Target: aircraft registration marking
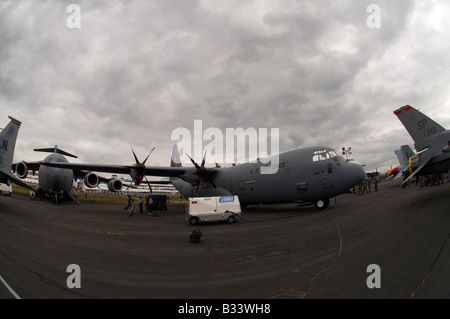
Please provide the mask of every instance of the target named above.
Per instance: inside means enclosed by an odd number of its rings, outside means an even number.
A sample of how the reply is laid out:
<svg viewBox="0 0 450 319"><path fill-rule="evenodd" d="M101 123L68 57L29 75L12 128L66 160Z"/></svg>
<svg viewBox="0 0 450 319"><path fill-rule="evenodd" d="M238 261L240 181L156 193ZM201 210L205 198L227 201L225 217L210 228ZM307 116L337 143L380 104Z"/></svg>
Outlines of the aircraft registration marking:
<svg viewBox="0 0 450 319"><path fill-rule="evenodd" d="M4 139L0 145L0 150L2 150L7 151L8 145L8 140L6 140Z"/></svg>
<svg viewBox="0 0 450 319"><path fill-rule="evenodd" d="M417 125L418 129L422 131L423 129L423 135L425 138L428 137L435 135L437 132L437 130L435 126L428 128L426 127L427 121L426 119L422 119L418 121L417 120Z"/></svg>
<svg viewBox="0 0 450 319"><path fill-rule="evenodd" d="M3 139L2 143L0 145L0 151L2 151L6 152L8 148L8 140ZM3 164L3 156L0 156L0 165Z"/></svg>
<svg viewBox="0 0 450 319"><path fill-rule="evenodd" d="M258 168L252 169L250 170L250 174L260 174L261 170L259 167ZM286 168L286 166L288 163L288 161L283 161L285 162L280 162L279 165L279 169L284 168Z"/></svg>

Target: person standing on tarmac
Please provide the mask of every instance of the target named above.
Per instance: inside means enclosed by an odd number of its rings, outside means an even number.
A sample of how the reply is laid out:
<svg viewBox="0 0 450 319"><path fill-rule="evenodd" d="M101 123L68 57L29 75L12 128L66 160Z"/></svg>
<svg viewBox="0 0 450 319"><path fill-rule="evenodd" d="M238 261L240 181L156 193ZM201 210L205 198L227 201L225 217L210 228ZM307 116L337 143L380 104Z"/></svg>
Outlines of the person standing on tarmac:
<svg viewBox="0 0 450 319"><path fill-rule="evenodd" d="M131 217L133 214L133 200L130 194L128 197L128 217Z"/></svg>
<svg viewBox="0 0 450 319"><path fill-rule="evenodd" d="M146 213L149 214L150 212L150 207L149 196L147 196L145 201Z"/></svg>
<svg viewBox="0 0 450 319"><path fill-rule="evenodd" d="M139 197L139 202L140 214L143 214L143 206L142 197Z"/></svg>
<svg viewBox="0 0 450 319"><path fill-rule="evenodd" d="M149 198L149 210L148 214L150 215L154 214L152 213L153 207L153 200L151 196Z"/></svg>

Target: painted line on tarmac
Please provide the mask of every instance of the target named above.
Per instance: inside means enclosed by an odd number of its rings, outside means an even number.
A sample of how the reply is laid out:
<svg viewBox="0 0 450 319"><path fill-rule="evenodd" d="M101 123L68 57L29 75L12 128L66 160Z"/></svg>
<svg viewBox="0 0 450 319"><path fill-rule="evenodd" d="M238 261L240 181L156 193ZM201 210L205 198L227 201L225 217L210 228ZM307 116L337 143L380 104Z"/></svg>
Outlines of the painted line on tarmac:
<svg viewBox="0 0 450 319"><path fill-rule="evenodd" d="M21 298L8 284L3 278L0 274L0 281L3 285L15 299L21 299Z"/></svg>

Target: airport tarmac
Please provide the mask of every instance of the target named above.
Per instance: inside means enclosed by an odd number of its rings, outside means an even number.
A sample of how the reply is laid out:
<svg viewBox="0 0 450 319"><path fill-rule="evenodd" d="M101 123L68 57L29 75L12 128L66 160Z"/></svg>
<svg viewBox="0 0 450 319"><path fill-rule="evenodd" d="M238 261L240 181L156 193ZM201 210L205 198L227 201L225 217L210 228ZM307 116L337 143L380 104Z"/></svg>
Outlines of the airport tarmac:
<svg viewBox="0 0 450 319"><path fill-rule="evenodd" d="M185 219L184 206L180 204L169 204L167 211L158 211L158 217L137 214L128 218L123 204L110 204L85 201L78 205L70 202L54 205L47 201L30 200L25 196L15 194L11 197L0 197L0 276L18 296L25 299L36 298L107 298L212 299L383 298L450 298L450 244L448 239L450 232L450 183L425 188L417 187L402 189L397 181L379 185L380 190L363 196L343 195L331 200L329 208L321 213L313 207L299 207L295 204L254 206L244 211L243 218L233 224L202 224L193 228ZM66 267L75 264L79 266L81 288L68 288L67 279L73 274ZM201 229L203 236L201 242L196 244L190 242L189 235L194 228ZM368 288L367 279L371 282L376 274L380 280L381 288ZM10 293L2 286L0 298L11 298ZM379 266L379 272L368 272L368 266L374 264Z"/></svg>

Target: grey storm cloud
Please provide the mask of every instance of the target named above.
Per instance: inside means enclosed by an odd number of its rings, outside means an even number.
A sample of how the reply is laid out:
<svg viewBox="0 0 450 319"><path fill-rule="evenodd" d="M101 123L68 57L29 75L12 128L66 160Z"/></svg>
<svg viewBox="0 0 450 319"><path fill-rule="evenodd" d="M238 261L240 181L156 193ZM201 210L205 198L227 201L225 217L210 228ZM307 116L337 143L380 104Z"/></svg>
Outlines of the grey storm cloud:
<svg viewBox="0 0 450 319"><path fill-rule="evenodd" d="M396 164L394 150L412 142L392 111L407 103L416 106L445 126L450 124L447 83L450 77L448 54L450 46L447 36L450 8L446 1L379 1L381 28L371 29L366 23L371 14L367 9L374 1L355 0L341 1L260 0L250 1L79 1L81 27L72 29L67 26L67 7L75 1L7 1L0 1L0 107L4 123L9 114L23 121L15 159L41 159L31 149L56 145L78 155L83 162L123 164L133 162L130 144L143 159L155 145L150 162L155 165L168 165L172 145L171 132L178 127L192 128L195 120L203 120L203 128L280 128L280 152L317 144L325 144L336 148L352 146L355 158L370 169Z"/></svg>

